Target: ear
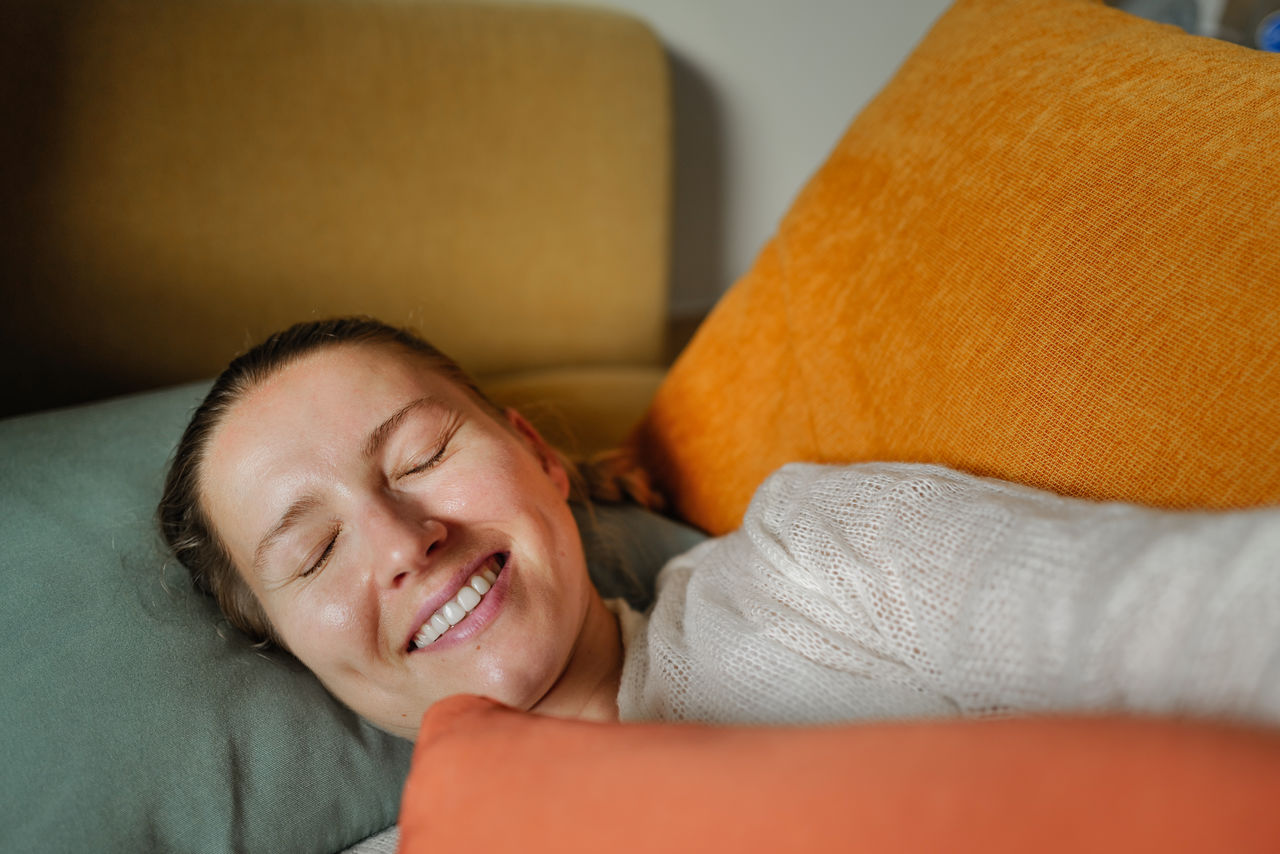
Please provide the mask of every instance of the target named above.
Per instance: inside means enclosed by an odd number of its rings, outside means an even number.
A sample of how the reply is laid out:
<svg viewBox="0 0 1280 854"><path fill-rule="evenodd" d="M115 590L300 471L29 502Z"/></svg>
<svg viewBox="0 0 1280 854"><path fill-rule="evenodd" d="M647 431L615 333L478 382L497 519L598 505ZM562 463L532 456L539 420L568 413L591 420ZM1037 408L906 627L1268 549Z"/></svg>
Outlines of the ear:
<svg viewBox="0 0 1280 854"><path fill-rule="evenodd" d="M515 409L509 407L504 410L504 415L518 436L522 438L539 460L543 470L556 486L563 498L567 499L570 493L570 478L560 454L544 439L533 425Z"/></svg>

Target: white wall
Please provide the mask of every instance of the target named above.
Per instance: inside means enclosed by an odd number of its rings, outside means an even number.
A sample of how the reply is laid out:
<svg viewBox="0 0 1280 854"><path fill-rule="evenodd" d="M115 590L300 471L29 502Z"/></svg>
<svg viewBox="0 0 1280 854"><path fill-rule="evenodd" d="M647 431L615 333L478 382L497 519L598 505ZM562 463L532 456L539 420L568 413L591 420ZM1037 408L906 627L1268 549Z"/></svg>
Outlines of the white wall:
<svg viewBox="0 0 1280 854"><path fill-rule="evenodd" d="M856 113L885 83L950 0L578 0L585 3L627 10L650 23L666 46L672 62L676 123L676 191L672 307L675 316L700 315L747 268L800 188L821 162Z"/></svg>

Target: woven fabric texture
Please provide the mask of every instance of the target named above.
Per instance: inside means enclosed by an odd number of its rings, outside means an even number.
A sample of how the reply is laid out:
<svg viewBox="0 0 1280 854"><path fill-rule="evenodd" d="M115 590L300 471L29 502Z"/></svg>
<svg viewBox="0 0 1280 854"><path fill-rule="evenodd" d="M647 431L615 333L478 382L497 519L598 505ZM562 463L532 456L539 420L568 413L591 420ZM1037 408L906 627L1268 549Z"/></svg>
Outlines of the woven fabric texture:
<svg viewBox="0 0 1280 854"><path fill-rule="evenodd" d="M0 33L0 77L14 87L0 101L0 181L7 204L0 211L0 274L6 279L6 310L0 314L0 413L19 412L211 376L251 342L305 318L360 312L414 327L475 374L582 365L660 365L667 301L670 135L667 61L653 31L634 18L605 9L534 3L310 0L52 0L8 3Z"/></svg>
<svg viewBox="0 0 1280 854"><path fill-rule="evenodd" d="M1078 496L1178 507L1236 507L1280 501L1280 168L1280 57L1197 37L1085 0L962 0L946 13L879 96L860 115L798 198L750 272L724 297L671 371L637 436L639 453L684 518L716 534L735 528L758 483L785 462L925 461Z"/></svg>
<svg viewBox="0 0 1280 854"><path fill-rule="evenodd" d="M723 723L817 723L849 720L1024 713L1136 712L1163 715L1217 716L1280 724L1280 575L1274 571L1280 548L1280 510L1179 512L1078 500L930 466L873 463L849 467L794 464L764 482L739 531L671 560L658 579L658 598L645 628L629 639L618 706L624 719L692 720Z"/></svg>

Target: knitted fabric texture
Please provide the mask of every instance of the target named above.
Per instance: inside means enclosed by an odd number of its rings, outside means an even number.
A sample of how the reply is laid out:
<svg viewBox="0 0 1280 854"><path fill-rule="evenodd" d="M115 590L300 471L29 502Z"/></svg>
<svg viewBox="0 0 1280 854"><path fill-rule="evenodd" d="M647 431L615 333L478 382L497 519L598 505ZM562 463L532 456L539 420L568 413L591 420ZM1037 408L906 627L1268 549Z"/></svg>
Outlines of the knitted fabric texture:
<svg viewBox="0 0 1280 854"><path fill-rule="evenodd" d="M659 578L658 598L646 624L630 637L618 703L623 718L767 723L812 723L853 719L1114 710L1280 721L1280 512L1274 509L1228 512L1179 512L1081 500L930 466L879 463L839 467L797 464L784 467L761 486L739 531L704 544L669 563Z"/></svg>

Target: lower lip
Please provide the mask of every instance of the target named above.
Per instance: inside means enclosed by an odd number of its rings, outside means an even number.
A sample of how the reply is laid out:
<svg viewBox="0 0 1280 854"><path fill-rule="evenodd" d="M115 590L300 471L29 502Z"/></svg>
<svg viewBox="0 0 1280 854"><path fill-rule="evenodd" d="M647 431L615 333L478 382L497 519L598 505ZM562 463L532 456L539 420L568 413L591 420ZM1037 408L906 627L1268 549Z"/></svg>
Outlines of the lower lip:
<svg viewBox="0 0 1280 854"><path fill-rule="evenodd" d="M467 642L484 631L497 617L504 604L510 585L510 579L514 558L509 555L495 582L476 607L471 611L457 624L453 626L443 635L429 645L413 650L411 654L438 652L443 651Z"/></svg>

